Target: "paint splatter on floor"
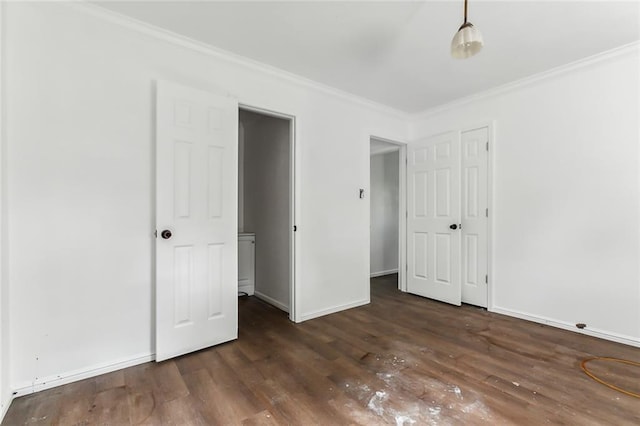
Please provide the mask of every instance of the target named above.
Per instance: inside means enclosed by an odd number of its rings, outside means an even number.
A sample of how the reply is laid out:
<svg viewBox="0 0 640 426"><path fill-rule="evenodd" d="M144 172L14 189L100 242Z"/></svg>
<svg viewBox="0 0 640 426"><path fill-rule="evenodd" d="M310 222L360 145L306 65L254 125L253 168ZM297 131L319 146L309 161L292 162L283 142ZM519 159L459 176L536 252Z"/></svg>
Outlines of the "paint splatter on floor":
<svg viewBox="0 0 640 426"><path fill-rule="evenodd" d="M380 354L368 353L359 360L375 373L379 381L373 391L373 384L352 383L350 394L357 399L370 414L379 418L386 424L396 424L396 426L409 426L414 424L435 425L439 426L462 423L471 413L487 421L491 421L491 415L484 403L480 400L481 396L471 393L464 394L459 386L439 380L422 371L418 372L413 369L417 362L410 357L405 359L392 354Z"/></svg>
<svg viewBox="0 0 640 426"><path fill-rule="evenodd" d="M457 398L462 399L463 399L462 393L460 388L458 386L454 386L452 390L454 394L455 394Z"/></svg>
<svg viewBox="0 0 640 426"><path fill-rule="evenodd" d="M416 423L416 421L409 417L405 415L397 415L396 417L395 415L396 426L402 426L414 424Z"/></svg>
<svg viewBox="0 0 640 426"><path fill-rule="evenodd" d="M435 407L429 407L429 413L433 416L439 416L439 415L441 411L441 407L437 406Z"/></svg>
<svg viewBox="0 0 640 426"><path fill-rule="evenodd" d="M370 399L367 406L371 410L375 412L379 416L383 415L385 411L381 404L386 400L388 396L385 391L376 391L374 395Z"/></svg>

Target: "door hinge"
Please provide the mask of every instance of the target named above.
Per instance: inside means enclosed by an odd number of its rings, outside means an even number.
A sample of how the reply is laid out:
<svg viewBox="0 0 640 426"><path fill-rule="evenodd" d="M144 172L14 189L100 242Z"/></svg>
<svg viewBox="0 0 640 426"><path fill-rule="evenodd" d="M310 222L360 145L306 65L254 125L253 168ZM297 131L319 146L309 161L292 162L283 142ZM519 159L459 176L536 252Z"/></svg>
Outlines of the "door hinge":
<svg viewBox="0 0 640 426"><path fill-rule="evenodd" d="M408 218L408 211L405 211L405 217Z"/></svg>
<svg viewBox="0 0 640 426"><path fill-rule="evenodd" d="M155 230L154 233L154 237L157 238L157 230Z"/></svg>
<svg viewBox="0 0 640 426"><path fill-rule="evenodd" d="M295 224L293 227L293 232L297 232L297 227Z"/></svg>
<svg viewBox="0 0 640 426"><path fill-rule="evenodd" d="M488 217L488 208L486 208L486 217Z"/></svg>
<svg viewBox="0 0 640 426"><path fill-rule="evenodd" d="M486 145L486 150L489 151L489 143L487 140Z"/></svg>
<svg viewBox="0 0 640 426"><path fill-rule="evenodd" d="M488 275L485 275L485 283L488 284Z"/></svg>

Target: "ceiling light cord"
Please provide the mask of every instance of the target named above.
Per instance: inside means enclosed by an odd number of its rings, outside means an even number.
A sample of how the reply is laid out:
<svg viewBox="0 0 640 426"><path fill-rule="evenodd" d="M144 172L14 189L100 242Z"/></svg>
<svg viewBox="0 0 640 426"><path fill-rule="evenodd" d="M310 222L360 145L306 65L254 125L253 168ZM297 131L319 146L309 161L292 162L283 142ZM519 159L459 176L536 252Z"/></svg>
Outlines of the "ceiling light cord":
<svg viewBox="0 0 640 426"><path fill-rule="evenodd" d="M464 21L453 38L451 44L451 56L457 59L463 59L468 58L478 53L483 48L483 38L479 30L473 26L472 22L468 22L468 0L464 0Z"/></svg>
<svg viewBox="0 0 640 426"><path fill-rule="evenodd" d="M467 16L468 4L468 0L465 0L464 3L464 19L463 26L467 24Z"/></svg>

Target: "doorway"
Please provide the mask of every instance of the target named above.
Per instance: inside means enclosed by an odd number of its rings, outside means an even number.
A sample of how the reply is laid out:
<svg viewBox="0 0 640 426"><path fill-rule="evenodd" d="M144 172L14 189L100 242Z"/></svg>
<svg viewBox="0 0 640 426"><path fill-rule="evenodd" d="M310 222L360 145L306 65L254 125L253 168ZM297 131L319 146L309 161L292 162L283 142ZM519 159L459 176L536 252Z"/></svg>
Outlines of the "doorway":
<svg viewBox="0 0 640 426"><path fill-rule="evenodd" d="M245 106L240 106L238 118L238 203L239 293L256 297L289 314L289 318L294 321L294 219L294 117Z"/></svg>
<svg viewBox="0 0 640 426"><path fill-rule="evenodd" d="M404 251L405 243L405 197L404 190L405 182L406 150L403 144L375 137L370 137L370 179L369 183L370 201L370 278L372 283L384 283L404 291L405 267Z"/></svg>
<svg viewBox="0 0 640 426"><path fill-rule="evenodd" d="M239 277L238 256L250 251L256 264L251 265L253 293L275 306L289 313L289 320L296 321L295 217L296 182L295 117L240 105L234 98L166 81L156 81L156 150L155 315L155 360L160 361L238 338L238 301ZM250 231L253 236L251 250L242 242L243 249L239 250L239 231ZM277 272L278 289L268 287L269 280ZM262 181L273 183L271 188L256 187ZM263 254L265 248L274 252L272 258ZM272 141L277 135L282 142L275 147ZM264 121L274 124L253 129ZM274 217L280 221L260 223Z"/></svg>

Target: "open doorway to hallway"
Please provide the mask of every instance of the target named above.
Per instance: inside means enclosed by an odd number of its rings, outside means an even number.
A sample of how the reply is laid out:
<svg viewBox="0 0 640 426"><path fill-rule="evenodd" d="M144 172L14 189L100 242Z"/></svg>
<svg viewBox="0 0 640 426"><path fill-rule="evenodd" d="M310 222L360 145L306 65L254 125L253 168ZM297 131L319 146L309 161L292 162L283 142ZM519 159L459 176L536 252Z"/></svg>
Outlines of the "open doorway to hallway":
<svg viewBox="0 0 640 426"><path fill-rule="evenodd" d="M402 193L402 178L404 171L404 147L392 142L372 137L370 141L370 271L371 285L376 285L383 282L388 286L392 280L396 288L402 289L401 280L404 270L404 260L402 254L403 239L402 220L405 213L404 200Z"/></svg>

